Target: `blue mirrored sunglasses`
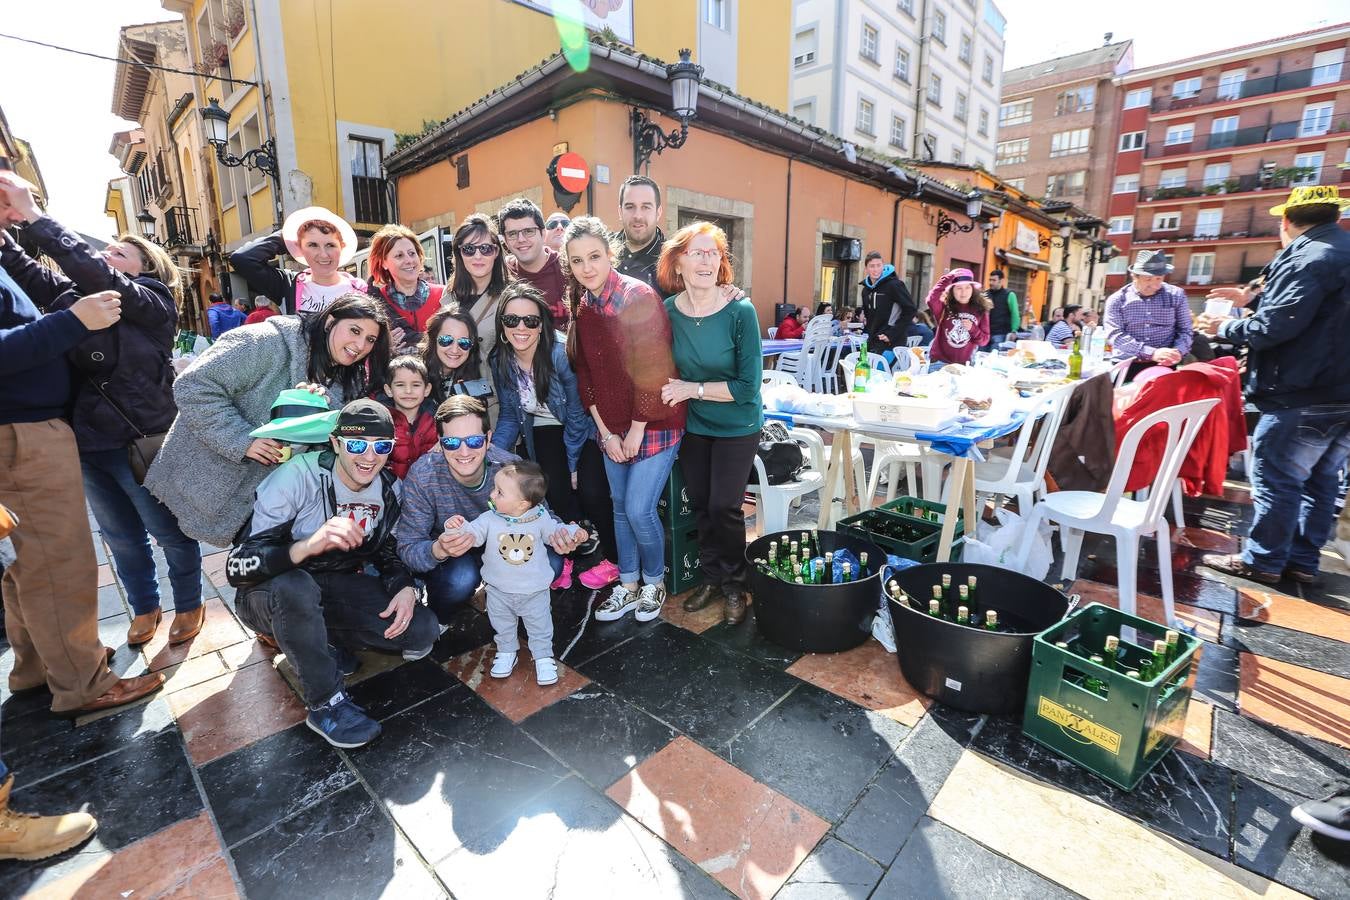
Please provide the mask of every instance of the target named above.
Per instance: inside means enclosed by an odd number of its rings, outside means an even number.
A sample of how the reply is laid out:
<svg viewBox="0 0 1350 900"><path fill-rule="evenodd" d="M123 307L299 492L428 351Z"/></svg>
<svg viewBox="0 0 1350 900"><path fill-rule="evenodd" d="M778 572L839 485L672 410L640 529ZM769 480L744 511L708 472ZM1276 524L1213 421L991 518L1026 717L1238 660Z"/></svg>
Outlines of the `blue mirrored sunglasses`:
<svg viewBox="0 0 1350 900"><path fill-rule="evenodd" d="M469 449L476 450L481 449L485 446L486 439L486 435L474 435L463 438L457 437L441 437L439 441L442 447L447 450L454 451L458 450L462 444L467 445Z"/></svg>
<svg viewBox="0 0 1350 900"><path fill-rule="evenodd" d="M474 345L474 340L469 337L462 337L456 338L449 335L441 335L437 337L437 344L442 347L447 347L457 343L461 350L467 351L471 350Z"/></svg>
<svg viewBox="0 0 1350 900"><path fill-rule="evenodd" d="M345 450L352 455L360 455L365 453L368 447L374 450L377 455L385 456L391 453L394 446L394 440L380 440L370 441L363 439L345 439Z"/></svg>

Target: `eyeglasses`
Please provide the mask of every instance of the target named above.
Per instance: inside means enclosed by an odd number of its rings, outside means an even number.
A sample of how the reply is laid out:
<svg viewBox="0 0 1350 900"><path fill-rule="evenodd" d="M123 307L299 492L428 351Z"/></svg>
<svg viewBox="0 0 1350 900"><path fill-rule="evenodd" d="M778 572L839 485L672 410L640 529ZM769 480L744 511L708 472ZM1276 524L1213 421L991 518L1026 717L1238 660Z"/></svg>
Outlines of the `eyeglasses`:
<svg viewBox="0 0 1350 900"><path fill-rule="evenodd" d="M537 227L529 227L516 230L504 232L504 237L509 241L515 241L521 239L529 239L538 235L541 230Z"/></svg>
<svg viewBox="0 0 1350 900"><path fill-rule="evenodd" d="M465 445L472 450L478 450L483 448L486 442L486 435L472 435L464 438L456 437L441 437L439 440L440 445L445 449L451 451L455 451L459 449L461 445Z"/></svg>
<svg viewBox="0 0 1350 900"><path fill-rule="evenodd" d="M711 250L689 250L685 251L684 255L696 260L704 262L712 262L720 259L722 255L720 250L715 249Z"/></svg>
<svg viewBox="0 0 1350 900"><path fill-rule="evenodd" d="M364 439L345 439L345 448L348 453L354 455L363 455L370 447L377 455L384 456L390 454L394 446L394 440L379 440L371 441Z"/></svg>
<svg viewBox="0 0 1350 900"><path fill-rule="evenodd" d="M493 243L485 243L477 245L469 244L460 245L459 250L462 255L468 257L479 255L490 258L496 255L498 251L497 245Z"/></svg>
<svg viewBox="0 0 1350 900"><path fill-rule="evenodd" d="M462 350L466 352L470 351L474 345L474 339L467 337L460 337L456 338L449 335L441 335L436 338L438 346L444 348L448 348L453 345L457 345Z"/></svg>
<svg viewBox="0 0 1350 900"><path fill-rule="evenodd" d="M532 330L539 328L542 322L542 318L537 315L526 315L522 316L514 314L503 314L501 318L502 324L508 328L515 328L523 324L525 328Z"/></svg>
<svg viewBox="0 0 1350 900"><path fill-rule="evenodd" d="M556 219L548 221L545 227L548 231L565 229L570 222L567 220Z"/></svg>

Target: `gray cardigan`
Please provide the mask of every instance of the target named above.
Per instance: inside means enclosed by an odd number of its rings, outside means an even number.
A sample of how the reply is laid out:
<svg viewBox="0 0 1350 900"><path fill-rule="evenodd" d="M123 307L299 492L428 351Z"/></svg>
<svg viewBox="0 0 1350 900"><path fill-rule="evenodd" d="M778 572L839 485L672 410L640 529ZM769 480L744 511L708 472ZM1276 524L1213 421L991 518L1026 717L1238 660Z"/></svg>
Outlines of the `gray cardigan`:
<svg viewBox="0 0 1350 900"><path fill-rule="evenodd" d="M300 319L280 314L255 325L246 325L226 332L178 377L173 388L179 412L146 478L145 486L175 514L185 535L218 547L229 547L251 511L256 487L274 470L244 457L253 439L248 433L270 420L271 408L279 393L307 380L308 348ZM330 406L337 409L343 402L340 386L328 385Z"/></svg>

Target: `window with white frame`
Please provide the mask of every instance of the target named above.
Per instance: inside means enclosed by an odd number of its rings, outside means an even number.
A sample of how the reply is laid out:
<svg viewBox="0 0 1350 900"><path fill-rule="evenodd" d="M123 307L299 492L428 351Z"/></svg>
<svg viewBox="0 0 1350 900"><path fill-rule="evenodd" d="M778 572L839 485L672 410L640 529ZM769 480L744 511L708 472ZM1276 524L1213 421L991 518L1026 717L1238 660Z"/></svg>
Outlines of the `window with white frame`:
<svg viewBox="0 0 1350 900"><path fill-rule="evenodd" d="M909 82L910 76L910 55L907 49L897 44L895 51L894 72L895 77L907 83Z"/></svg>
<svg viewBox="0 0 1350 900"><path fill-rule="evenodd" d="M892 115L889 142L891 146L904 150L907 144L907 122L903 117L896 115Z"/></svg>
<svg viewBox="0 0 1350 900"><path fill-rule="evenodd" d="M1113 193L1134 193L1139 190L1140 176L1136 173L1134 174L1120 175L1115 178L1113 189Z"/></svg>
<svg viewBox="0 0 1350 900"><path fill-rule="evenodd" d="M989 132L989 122L990 118L988 109L982 107L979 111L977 129L977 133L981 136L987 136Z"/></svg>
<svg viewBox="0 0 1350 900"><path fill-rule="evenodd" d="M941 10L935 10L933 15L932 36L941 43L945 45L946 39L946 24L947 20L945 12Z"/></svg>
<svg viewBox="0 0 1350 900"><path fill-rule="evenodd" d="M1007 186L1020 191L1025 191L1025 177L1005 179L1004 182Z"/></svg>
<svg viewBox="0 0 1350 900"><path fill-rule="evenodd" d="M961 92L957 92L954 111L954 117L956 121L965 122L968 118L968 99L967 95Z"/></svg>
<svg viewBox="0 0 1350 900"><path fill-rule="evenodd" d="M1205 165L1202 184L1205 187L1224 184L1231 176L1231 164L1227 162L1210 164Z"/></svg>
<svg viewBox="0 0 1350 900"><path fill-rule="evenodd" d="M1055 174L1048 177L1047 182L1046 198L1058 198L1083 194L1086 178L1086 170L1079 170L1074 172Z"/></svg>
<svg viewBox="0 0 1350 900"><path fill-rule="evenodd" d="M898 10L906 14L912 18L914 15L914 4L913 0L898 0L897 5Z"/></svg>
<svg viewBox="0 0 1350 900"><path fill-rule="evenodd" d="M1291 180L1290 185L1315 185L1320 183L1321 172L1324 162L1324 152L1319 151L1296 154L1293 164L1295 168L1311 170L1310 171Z"/></svg>
<svg viewBox="0 0 1350 900"><path fill-rule="evenodd" d="M1342 68L1345 52L1344 47L1315 53L1313 61L1313 70L1311 78L1311 85L1315 86L1334 83L1341 80Z"/></svg>
<svg viewBox="0 0 1350 900"><path fill-rule="evenodd" d="M1212 135L1226 134L1238 131L1239 116L1227 116L1216 118L1212 120L1210 130Z"/></svg>
<svg viewBox="0 0 1350 900"><path fill-rule="evenodd" d="M878 30L872 25L864 23L862 27L860 46L860 56L874 62L878 62Z"/></svg>
<svg viewBox="0 0 1350 900"><path fill-rule="evenodd" d="M1088 152L1091 135L1091 128L1085 128L1056 133L1052 135L1049 157L1053 158L1084 153Z"/></svg>
<svg viewBox="0 0 1350 900"><path fill-rule="evenodd" d="M728 0L705 0L705 23L722 30L728 30Z"/></svg>
<svg viewBox="0 0 1350 900"><path fill-rule="evenodd" d="M942 87L942 80L940 75L935 72L930 72L930 79L927 90L927 101L941 107Z"/></svg>
<svg viewBox="0 0 1350 900"><path fill-rule="evenodd" d="M1012 140L999 142L996 146L996 155L995 166L1001 166L1025 163L1028 158L1030 140L1026 138Z"/></svg>
<svg viewBox="0 0 1350 900"><path fill-rule="evenodd" d="M1095 104L1095 86L1090 85L1066 89L1058 94L1056 100L1056 116L1092 111Z"/></svg>
<svg viewBox="0 0 1350 900"><path fill-rule="evenodd" d="M1143 148L1145 144L1145 132L1141 131L1121 133L1119 144L1120 152L1139 150Z"/></svg>
<svg viewBox="0 0 1350 900"><path fill-rule="evenodd" d="M809 124L815 125L815 105L813 101L795 103L792 112L794 117Z"/></svg>
<svg viewBox="0 0 1350 900"><path fill-rule="evenodd" d="M1169 146L1192 143L1194 137L1194 122L1169 126L1166 131L1165 145Z"/></svg>
<svg viewBox="0 0 1350 900"><path fill-rule="evenodd" d="M1198 211L1193 233L1193 237L1218 237L1221 232L1223 213L1222 207L1212 209L1203 209Z"/></svg>
<svg viewBox="0 0 1350 900"><path fill-rule="evenodd" d="M1129 90L1125 95L1122 109L1130 109L1148 106L1151 102L1152 96L1152 91L1151 87Z"/></svg>
<svg viewBox="0 0 1350 900"><path fill-rule="evenodd" d="M1200 92L1202 84L1201 78L1197 76L1178 80L1173 83L1172 90L1172 97L1175 99L1185 99L1197 96Z"/></svg>
<svg viewBox="0 0 1350 900"><path fill-rule="evenodd" d="M982 80L987 84L992 84L994 72L994 59L991 54L985 53L983 58L982 73Z"/></svg>
<svg viewBox="0 0 1350 900"><path fill-rule="evenodd" d="M1108 230L1108 234L1130 234L1134 226L1134 216L1118 216L1110 218Z"/></svg>
<svg viewBox="0 0 1350 900"><path fill-rule="evenodd" d="M1163 231L1175 231L1179 229L1180 223L1180 212L1167 212L1153 215L1152 230L1156 232Z"/></svg>
<svg viewBox="0 0 1350 900"><path fill-rule="evenodd" d="M1299 137L1319 136L1326 134L1330 129L1334 103L1330 102L1324 102L1305 105L1301 119Z"/></svg>
<svg viewBox="0 0 1350 900"><path fill-rule="evenodd" d="M973 57L973 37L968 33L963 31L960 38L958 56L959 60L967 65L971 64Z"/></svg>
<svg viewBox="0 0 1350 900"><path fill-rule="evenodd" d="M794 36L793 59L794 67L801 67L814 63L817 57L818 45L818 39L817 30L813 27L798 31Z"/></svg>
<svg viewBox="0 0 1350 900"><path fill-rule="evenodd" d="M923 159L930 161L938 158L938 140L936 135L930 132L926 132L923 137Z"/></svg>
<svg viewBox="0 0 1350 900"><path fill-rule="evenodd" d="M857 107L856 126L857 130L865 134L870 135L874 135L874 105L870 100L859 97Z"/></svg>
<svg viewBox="0 0 1350 900"><path fill-rule="evenodd" d="M1161 188L1179 188L1185 186L1187 179L1187 169L1184 167L1161 171L1159 186Z"/></svg>
<svg viewBox="0 0 1350 900"><path fill-rule="evenodd" d="M963 164L963 151L958 147L954 147L952 151L952 162L956 164Z"/></svg>
<svg viewBox="0 0 1350 900"><path fill-rule="evenodd" d="M1187 282L1194 284L1210 284L1213 278L1216 253L1192 253L1189 260L1187 272Z"/></svg>
<svg viewBox="0 0 1350 900"><path fill-rule="evenodd" d="M1000 127L1012 126L1031 122L1034 102L1032 98L1004 103L1000 105L999 121Z"/></svg>
<svg viewBox="0 0 1350 900"><path fill-rule="evenodd" d="M1216 98L1220 100L1231 100L1241 98L1242 86L1245 80L1246 69L1237 69L1221 73Z"/></svg>

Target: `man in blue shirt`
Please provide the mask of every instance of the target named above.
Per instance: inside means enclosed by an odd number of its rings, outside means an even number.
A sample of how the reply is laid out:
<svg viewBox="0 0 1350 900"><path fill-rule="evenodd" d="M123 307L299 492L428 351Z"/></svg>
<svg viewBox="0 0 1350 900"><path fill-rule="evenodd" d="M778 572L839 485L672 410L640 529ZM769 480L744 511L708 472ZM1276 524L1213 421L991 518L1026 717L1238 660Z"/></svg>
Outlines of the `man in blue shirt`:
<svg viewBox="0 0 1350 900"><path fill-rule="evenodd" d="M244 324L247 315L227 301L219 294L212 293L210 297L211 303L207 310L208 322L210 328L212 340L217 340L224 333Z"/></svg>

